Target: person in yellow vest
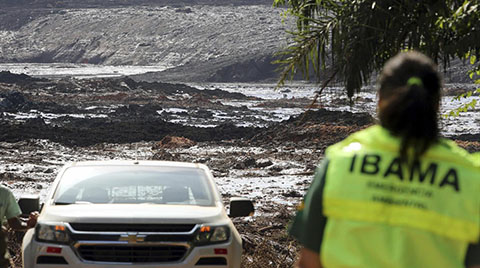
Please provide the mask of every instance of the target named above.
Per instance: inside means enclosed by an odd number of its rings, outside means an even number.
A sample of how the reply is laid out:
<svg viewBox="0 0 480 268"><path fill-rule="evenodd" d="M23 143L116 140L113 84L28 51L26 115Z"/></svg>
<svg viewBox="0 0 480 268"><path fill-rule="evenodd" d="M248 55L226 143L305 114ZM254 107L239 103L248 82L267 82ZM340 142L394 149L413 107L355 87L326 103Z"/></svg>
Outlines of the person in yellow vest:
<svg viewBox="0 0 480 268"><path fill-rule="evenodd" d="M438 113L441 96L441 79L434 63L426 56L417 52L404 52L394 57L387 62L378 80L378 109L379 124L357 132L326 150L325 158L316 171L314 179L288 231L304 246L300 251L297 266L302 268L369 267L409 268L446 267L480 267L480 169L477 161L467 152L459 147L452 141L439 137L438 122Z"/></svg>

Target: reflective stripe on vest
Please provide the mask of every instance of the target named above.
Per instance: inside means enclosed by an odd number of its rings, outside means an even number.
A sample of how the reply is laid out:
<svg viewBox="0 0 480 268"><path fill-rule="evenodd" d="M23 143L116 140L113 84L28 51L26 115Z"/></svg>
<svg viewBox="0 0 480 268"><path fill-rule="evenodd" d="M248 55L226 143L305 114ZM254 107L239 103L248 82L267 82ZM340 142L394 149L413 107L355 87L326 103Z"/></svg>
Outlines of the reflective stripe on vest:
<svg viewBox="0 0 480 268"><path fill-rule="evenodd" d="M460 260L469 243L477 243L480 236L480 170L468 153L449 141L445 140L429 149L420 162L414 164L411 169L398 158L398 140L390 135L381 126L374 126L356 133L343 141L330 147L326 154L330 161L323 196L323 213L328 217L334 219L333 224L338 220L364 222L379 226L378 231L388 233L388 226L395 226L399 228L413 228L417 234L432 238L427 241L414 241L427 251L435 248L440 241L456 240L448 246L457 245L456 249L444 254ZM336 234L328 233L328 225L325 238L335 239ZM382 243L372 239L371 243ZM444 238L435 240L436 235ZM341 230L348 233L355 230ZM384 248L392 245L383 245Z"/></svg>

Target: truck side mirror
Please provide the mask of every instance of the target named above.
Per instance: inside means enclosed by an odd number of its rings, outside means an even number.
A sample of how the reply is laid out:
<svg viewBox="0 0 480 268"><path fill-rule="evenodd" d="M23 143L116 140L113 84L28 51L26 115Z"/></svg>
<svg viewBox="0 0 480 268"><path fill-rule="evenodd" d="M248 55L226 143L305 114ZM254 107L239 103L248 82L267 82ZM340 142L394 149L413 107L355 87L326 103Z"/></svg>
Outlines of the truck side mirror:
<svg viewBox="0 0 480 268"><path fill-rule="evenodd" d="M232 217L239 217L252 216L254 212L254 207L252 201L248 199L239 197L235 197L230 199L230 212L229 216Z"/></svg>
<svg viewBox="0 0 480 268"><path fill-rule="evenodd" d="M22 212L22 217L28 217L31 212L38 211L40 210L40 205L39 200L40 200L39 196L33 195L31 196L23 196L18 200L18 204Z"/></svg>

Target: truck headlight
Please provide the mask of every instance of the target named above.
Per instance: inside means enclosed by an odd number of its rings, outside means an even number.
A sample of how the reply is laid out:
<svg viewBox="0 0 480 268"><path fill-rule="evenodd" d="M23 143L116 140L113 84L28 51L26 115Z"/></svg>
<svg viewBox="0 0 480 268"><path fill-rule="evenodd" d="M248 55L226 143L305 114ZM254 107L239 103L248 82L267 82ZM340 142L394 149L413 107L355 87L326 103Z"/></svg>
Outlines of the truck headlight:
<svg viewBox="0 0 480 268"><path fill-rule="evenodd" d="M230 230L228 226L201 226L197 231L195 236L194 243L197 245L202 245L222 243L228 241L230 237Z"/></svg>
<svg viewBox="0 0 480 268"><path fill-rule="evenodd" d="M46 242L50 242L63 244L67 244L70 240L68 232L66 226L63 224L59 223L53 224L55 223L38 223L35 230L36 238L39 241Z"/></svg>

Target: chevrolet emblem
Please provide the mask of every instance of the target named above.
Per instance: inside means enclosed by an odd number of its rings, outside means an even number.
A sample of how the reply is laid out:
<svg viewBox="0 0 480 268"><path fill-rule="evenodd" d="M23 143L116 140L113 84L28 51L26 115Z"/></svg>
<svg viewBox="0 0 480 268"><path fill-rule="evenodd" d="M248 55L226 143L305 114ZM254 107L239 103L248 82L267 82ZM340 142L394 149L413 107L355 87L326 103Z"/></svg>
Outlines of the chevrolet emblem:
<svg viewBox="0 0 480 268"><path fill-rule="evenodd" d="M145 240L146 235L140 235L137 233L133 233L135 234L130 234L122 235L120 236L119 241L129 242L127 243L129 244L135 244L140 242L144 242Z"/></svg>

